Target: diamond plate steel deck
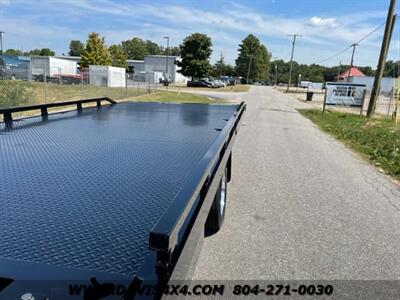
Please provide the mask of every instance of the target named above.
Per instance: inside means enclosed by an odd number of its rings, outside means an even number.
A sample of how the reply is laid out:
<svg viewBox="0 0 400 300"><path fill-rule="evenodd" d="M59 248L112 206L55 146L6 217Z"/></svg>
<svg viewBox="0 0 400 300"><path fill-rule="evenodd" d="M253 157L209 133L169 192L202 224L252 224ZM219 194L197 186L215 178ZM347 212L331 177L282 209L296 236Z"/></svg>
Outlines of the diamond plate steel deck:
<svg viewBox="0 0 400 300"><path fill-rule="evenodd" d="M215 129L221 129L236 110L236 105L165 104L159 103L122 103L116 105L49 115L48 120L44 121L39 117L29 118L14 122L12 129L6 129L4 123L0 124L0 258L94 271L127 275L135 275L148 253L148 241L149 233L178 193L190 179L190 175L220 132Z"/></svg>

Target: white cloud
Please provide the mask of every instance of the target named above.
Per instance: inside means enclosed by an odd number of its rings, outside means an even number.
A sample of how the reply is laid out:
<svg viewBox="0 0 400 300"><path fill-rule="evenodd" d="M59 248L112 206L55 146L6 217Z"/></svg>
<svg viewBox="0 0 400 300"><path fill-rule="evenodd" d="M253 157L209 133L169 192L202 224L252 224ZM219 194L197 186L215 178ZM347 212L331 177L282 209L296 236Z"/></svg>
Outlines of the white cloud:
<svg viewBox="0 0 400 300"><path fill-rule="evenodd" d="M323 27L328 27L333 28L339 26L339 25L336 19L334 18L323 18L315 16L311 17L308 22L306 23L312 26L318 27L322 26Z"/></svg>

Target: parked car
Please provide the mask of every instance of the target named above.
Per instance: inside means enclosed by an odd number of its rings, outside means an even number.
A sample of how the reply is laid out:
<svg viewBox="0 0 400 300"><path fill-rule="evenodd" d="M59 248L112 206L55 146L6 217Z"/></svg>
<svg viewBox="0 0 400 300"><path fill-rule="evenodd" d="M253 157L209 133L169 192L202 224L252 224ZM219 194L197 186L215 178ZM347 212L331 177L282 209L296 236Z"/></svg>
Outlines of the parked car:
<svg viewBox="0 0 400 300"><path fill-rule="evenodd" d="M219 82L216 80L212 80L211 83L212 83L214 88L219 88L220 86Z"/></svg>
<svg viewBox="0 0 400 300"><path fill-rule="evenodd" d="M209 87L216 88L218 87L217 83L213 80L209 78L201 78L203 79L199 79L204 82L205 82L211 86Z"/></svg>
<svg viewBox="0 0 400 300"><path fill-rule="evenodd" d="M218 87L222 87L227 86L220 80L215 80L216 83Z"/></svg>
<svg viewBox="0 0 400 300"><path fill-rule="evenodd" d="M235 79L233 77L227 76L221 76L220 79L222 81L228 86L231 86L236 84Z"/></svg>
<svg viewBox="0 0 400 300"><path fill-rule="evenodd" d="M187 83L187 87L203 87L212 88L212 84L208 82L204 81L188 81Z"/></svg>

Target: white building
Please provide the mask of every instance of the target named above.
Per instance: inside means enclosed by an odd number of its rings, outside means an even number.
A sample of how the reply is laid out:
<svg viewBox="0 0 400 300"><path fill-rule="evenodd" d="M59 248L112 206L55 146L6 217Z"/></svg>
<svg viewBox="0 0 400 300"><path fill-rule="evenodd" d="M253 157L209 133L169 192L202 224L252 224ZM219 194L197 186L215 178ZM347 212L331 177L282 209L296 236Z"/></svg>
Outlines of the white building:
<svg viewBox="0 0 400 300"><path fill-rule="evenodd" d="M109 66L89 65L89 84L98 86L119 87L126 87L126 73L124 68L121 68Z"/></svg>
<svg viewBox="0 0 400 300"><path fill-rule="evenodd" d="M30 56L31 66L31 72L33 76L44 75L52 77L57 76L67 75L68 76L77 74L77 62L72 60L63 59L49 56Z"/></svg>
<svg viewBox="0 0 400 300"><path fill-rule="evenodd" d="M389 94L397 85L398 80L396 79L398 78L388 77L383 77L381 81L380 90L381 93ZM372 90L375 78L371 76L366 76L364 77L350 77L350 83L359 84L364 84L366 85L366 89L369 93Z"/></svg>

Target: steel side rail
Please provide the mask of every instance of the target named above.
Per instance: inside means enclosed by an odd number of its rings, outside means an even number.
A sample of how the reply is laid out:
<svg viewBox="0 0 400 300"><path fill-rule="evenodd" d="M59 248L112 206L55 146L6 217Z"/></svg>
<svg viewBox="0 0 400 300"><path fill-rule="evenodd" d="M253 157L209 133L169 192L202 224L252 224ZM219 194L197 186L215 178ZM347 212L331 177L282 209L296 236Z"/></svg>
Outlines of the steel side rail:
<svg viewBox="0 0 400 300"><path fill-rule="evenodd" d="M231 149L233 145L233 137L242 118L243 113L246 105L242 102L238 108L237 112L229 119L214 143L214 144L205 155L199 166L207 160L209 163L205 172L203 171L192 174L191 187L183 190L181 192L170 206L161 219L150 233L149 244L150 249L166 256L164 259L158 261L158 263L170 264L178 243L178 234L189 214L198 195L201 193L207 194L211 183L215 174L211 174L214 166L220 167L221 163L226 163ZM213 155L210 162L210 155Z"/></svg>
<svg viewBox="0 0 400 300"><path fill-rule="evenodd" d="M63 106L76 105L78 110L82 110L82 104L90 103L95 102L97 103L97 107L101 107L101 101L106 101L112 104L116 104L117 102L110 98L106 97L99 98L94 98L78 100L58 102L43 104L25 106L21 106L2 109L0 109L0 114L3 114L4 122L7 123L12 123L13 119L12 117L12 113L19 112L37 110L41 110L41 116L45 118L48 116L48 108L58 107Z"/></svg>

